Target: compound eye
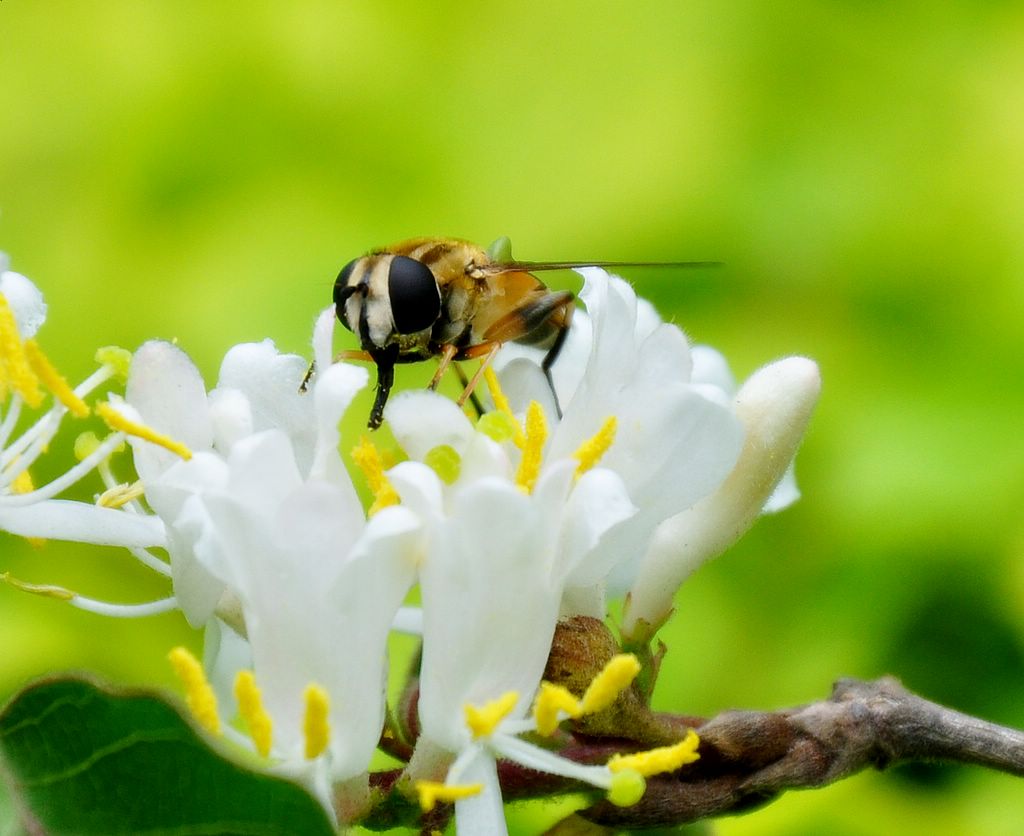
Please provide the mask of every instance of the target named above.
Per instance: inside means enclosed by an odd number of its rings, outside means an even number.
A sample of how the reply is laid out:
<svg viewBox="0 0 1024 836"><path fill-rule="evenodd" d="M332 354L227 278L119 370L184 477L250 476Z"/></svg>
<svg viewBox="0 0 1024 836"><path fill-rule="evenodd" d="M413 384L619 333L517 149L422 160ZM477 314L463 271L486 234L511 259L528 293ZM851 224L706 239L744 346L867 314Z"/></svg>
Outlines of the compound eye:
<svg viewBox="0 0 1024 836"><path fill-rule="evenodd" d="M334 287L334 302L338 319L344 327L351 331L352 329L345 314L345 306L349 297L356 291L357 287L350 287L348 283L354 269L360 259L354 259L344 266L338 275Z"/></svg>
<svg viewBox="0 0 1024 836"><path fill-rule="evenodd" d="M393 319L396 331L400 334L412 334L430 327L439 317L441 305L440 292L435 278L430 269L423 263L405 256L394 256L391 262L388 277L388 287Z"/></svg>

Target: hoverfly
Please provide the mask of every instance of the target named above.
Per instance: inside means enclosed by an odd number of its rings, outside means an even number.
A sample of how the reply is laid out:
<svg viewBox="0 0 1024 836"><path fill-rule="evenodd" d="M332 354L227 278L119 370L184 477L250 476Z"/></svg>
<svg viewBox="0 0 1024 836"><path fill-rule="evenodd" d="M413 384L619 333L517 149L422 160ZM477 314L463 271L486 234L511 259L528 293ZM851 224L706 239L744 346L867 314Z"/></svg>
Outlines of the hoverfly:
<svg viewBox="0 0 1024 836"><path fill-rule="evenodd" d="M512 259L508 238L499 239L486 250L462 239L423 237L374 250L344 265L334 284L334 303L339 321L360 338L361 350L341 352L340 358L374 362L378 373L374 403L368 421L369 429L379 428L394 379L394 365L438 357L439 366L428 388L435 389L450 365L458 372L464 387L459 406L469 399L486 366L504 343L512 341L547 349L541 366L554 392L551 369L564 342L572 318L575 296L571 291L550 291L532 272L589 266L608 267L631 266L636 262L583 261L579 262L526 262ZM481 367L469 381L453 361L481 358ZM662 262L644 266L696 267L716 264L712 262Z"/></svg>

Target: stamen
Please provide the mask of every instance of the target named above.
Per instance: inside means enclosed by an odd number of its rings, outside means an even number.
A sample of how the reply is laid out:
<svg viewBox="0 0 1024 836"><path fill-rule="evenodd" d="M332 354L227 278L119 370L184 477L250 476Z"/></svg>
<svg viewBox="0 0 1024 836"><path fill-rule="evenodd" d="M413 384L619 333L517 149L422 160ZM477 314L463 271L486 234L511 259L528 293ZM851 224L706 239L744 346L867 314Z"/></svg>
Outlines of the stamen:
<svg viewBox="0 0 1024 836"><path fill-rule="evenodd" d="M252 738L260 755L267 758L270 754L272 738L272 719L266 711L262 702L261 693L256 684L255 677L252 671L243 670L238 673L235 680L234 691L238 703L240 716L245 720Z"/></svg>
<svg viewBox="0 0 1024 836"><path fill-rule="evenodd" d="M543 409L538 402L532 400L527 409L525 423L525 431L526 441L523 447L521 460L515 478L516 484L527 494L531 493L541 468L543 448L547 438L547 428L546 419Z"/></svg>
<svg viewBox="0 0 1024 836"><path fill-rule="evenodd" d="M676 744L627 755L616 754L608 761L607 766L614 774L627 770L633 770L644 776L650 776L675 770L686 764L696 761L700 756L697 750L699 746L699 736L691 728L684 739Z"/></svg>
<svg viewBox="0 0 1024 836"><path fill-rule="evenodd" d="M96 403L96 412L111 428L152 443L180 456L185 461L192 459L192 451L183 443L178 441L147 426L128 419L116 410L107 402Z"/></svg>
<svg viewBox="0 0 1024 836"><path fill-rule="evenodd" d="M424 457L424 464L434 470L442 481L449 485L453 484L457 480L461 470L461 458L456 450L449 445L439 445L428 451Z"/></svg>
<svg viewBox="0 0 1024 836"><path fill-rule="evenodd" d="M71 388L64 377L60 375L34 339L25 340L24 346L26 359L36 376L41 382L68 410L73 415L80 418L86 417L91 413L89 407Z"/></svg>
<svg viewBox="0 0 1024 836"><path fill-rule="evenodd" d="M110 508L119 508L131 502L144 496L144 487L141 479L135 482L117 485L101 494L97 501L98 506Z"/></svg>
<svg viewBox="0 0 1024 836"><path fill-rule="evenodd" d="M311 683L304 692L305 710L303 725L303 731L305 739L305 756L308 760L312 760L320 756L326 749L329 743L330 731L328 720L329 698L326 692L322 687Z"/></svg>
<svg viewBox="0 0 1024 836"><path fill-rule="evenodd" d="M18 393L31 408L38 408L43 400L43 394L38 379L32 370L25 352L24 343L19 334L15 317L5 296L0 293L0 382L5 393L9 389Z"/></svg>
<svg viewBox="0 0 1024 836"><path fill-rule="evenodd" d="M438 782L422 780L416 780L415 785L421 808L424 812L431 812L438 802L450 803L479 794L483 789L483 783L467 785L450 785Z"/></svg>
<svg viewBox="0 0 1024 836"><path fill-rule="evenodd" d="M175 673L184 686L186 694L186 705L199 724L216 736L221 735L220 718L218 714L216 697L207 679L202 666L192 653L185 648L178 646L167 655Z"/></svg>
<svg viewBox="0 0 1024 836"><path fill-rule="evenodd" d="M496 374L491 366L487 366L484 372L484 379L497 411L511 418L515 428L513 432L512 439L516 446L523 450L526 442L526 437L515 418L508 401L501 387Z"/></svg>
<svg viewBox="0 0 1024 836"><path fill-rule="evenodd" d="M63 601L71 601L77 594L63 587L49 585L38 585L19 580L15 578L6 571L0 574L0 581L9 585L21 591L40 596L52 598Z"/></svg>
<svg viewBox="0 0 1024 836"><path fill-rule="evenodd" d="M537 732L543 736L550 736L557 729L559 721L559 712L563 712L570 717L578 717L581 712L581 703L563 686L544 681L535 700L533 714Z"/></svg>
<svg viewBox="0 0 1024 836"><path fill-rule="evenodd" d="M368 486L374 497L374 502L369 510L368 515L372 516L385 507L398 504L400 498L385 474L380 452L369 438L364 435L361 439L360 444L353 448L351 455L354 463L363 473Z"/></svg>
<svg viewBox="0 0 1024 836"><path fill-rule="evenodd" d="M479 707L467 703L464 707L466 724L475 739L490 736L501 721L514 709L519 697L518 693L510 690L498 698L487 703L483 706Z"/></svg>
<svg viewBox="0 0 1024 836"><path fill-rule="evenodd" d="M106 346L98 349L94 356L96 362L108 368L123 382L127 380L130 364L132 357L132 353L126 349L116 346Z"/></svg>
<svg viewBox="0 0 1024 836"><path fill-rule="evenodd" d="M617 417L613 415L607 418L595 435L582 443L572 456L580 462L575 474L577 478L596 465L614 442L617 428Z"/></svg>
<svg viewBox="0 0 1024 836"><path fill-rule="evenodd" d="M582 714L596 713L610 706L624 689L628 687L642 667L634 654L618 654L611 659L591 682L581 701Z"/></svg>

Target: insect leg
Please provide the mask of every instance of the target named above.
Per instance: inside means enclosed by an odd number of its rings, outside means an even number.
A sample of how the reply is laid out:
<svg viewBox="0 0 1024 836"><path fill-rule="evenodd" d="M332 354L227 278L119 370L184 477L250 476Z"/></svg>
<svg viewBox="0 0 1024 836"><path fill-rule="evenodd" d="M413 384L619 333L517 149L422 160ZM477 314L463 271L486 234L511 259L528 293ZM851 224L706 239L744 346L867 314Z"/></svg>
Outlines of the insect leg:
<svg viewBox="0 0 1024 836"><path fill-rule="evenodd" d="M429 391L435 391L442 377L458 350L453 344L446 344L443 348L439 360L439 365L428 387Z"/></svg>
<svg viewBox="0 0 1024 836"><path fill-rule="evenodd" d="M568 335L574 306L570 303L565 306L562 323L558 323L558 330L553 343L544 356L541 366L552 393L558 418L562 419L562 411L553 379L551 368L557 359Z"/></svg>
<svg viewBox="0 0 1024 836"><path fill-rule="evenodd" d="M469 387L469 380L461 366L457 363L453 363L452 367L456 374L462 386L464 391ZM482 417L485 411L474 391L471 390L469 399L478 417Z"/></svg>
<svg viewBox="0 0 1024 836"><path fill-rule="evenodd" d="M477 349L471 356L483 355L480 366L474 374L456 403L461 407L472 395L475 389L491 361L501 347L501 343L495 342L488 344L482 344L478 346L474 346L470 351Z"/></svg>

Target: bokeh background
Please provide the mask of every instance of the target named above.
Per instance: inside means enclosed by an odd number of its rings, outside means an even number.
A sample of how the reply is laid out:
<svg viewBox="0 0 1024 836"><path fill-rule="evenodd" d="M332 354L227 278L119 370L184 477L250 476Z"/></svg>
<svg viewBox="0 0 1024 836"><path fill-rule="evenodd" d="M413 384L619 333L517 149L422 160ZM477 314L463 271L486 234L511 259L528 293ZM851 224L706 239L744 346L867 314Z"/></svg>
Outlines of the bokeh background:
<svg viewBox="0 0 1024 836"><path fill-rule="evenodd" d="M84 378L98 345L175 337L213 383L221 356L231 344L270 336L285 350L305 351L313 317L327 304L338 267L365 249L415 235L453 235L481 242L508 234L522 258L719 259L727 266L711 274L629 271L638 288L695 338L724 350L740 378L782 354L806 353L822 364L824 395L798 462L804 498L796 508L762 522L733 551L698 573L681 592L657 699L658 707L708 715L729 707L774 708L824 698L836 677L895 674L924 695L1002 723L1024 726L1024 20L1020 3L610 2L241 2L5 0L0 4L0 248L46 291L51 313L40 339L69 378ZM718 823L720 834L1017 834L1024 815L1024 783L976 769L918 767L857 776L823 791L790 794L762 812ZM0 697L33 677L69 667L93 670L119 682L173 685L164 657L170 645L198 640L176 615L118 623L0 587ZM0 571L128 603L160 596L166 588L124 554L52 544L35 550L5 535L0 541ZM531 834L560 815L550 804L515 811L515 832ZM401 382L421 386L424 373L401 369ZM571 273L552 283L579 288Z"/></svg>

